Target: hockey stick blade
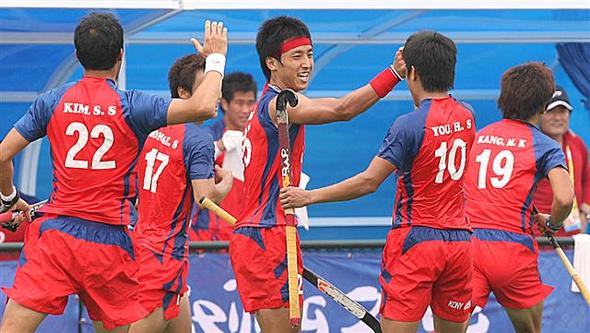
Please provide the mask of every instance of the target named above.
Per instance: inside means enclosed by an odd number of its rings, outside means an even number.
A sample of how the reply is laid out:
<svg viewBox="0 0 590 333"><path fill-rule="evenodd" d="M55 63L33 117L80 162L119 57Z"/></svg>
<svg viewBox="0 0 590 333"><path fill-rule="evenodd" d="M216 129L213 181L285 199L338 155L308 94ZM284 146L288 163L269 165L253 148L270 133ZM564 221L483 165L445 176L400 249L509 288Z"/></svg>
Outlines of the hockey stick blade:
<svg viewBox="0 0 590 333"><path fill-rule="evenodd" d="M350 298L339 289L310 270L305 267L303 274L305 279L312 284L323 293L327 295L349 312L359 319L372 329L375 333L381 333L381 329L379 321L368 311L360 304Z"/></svg>

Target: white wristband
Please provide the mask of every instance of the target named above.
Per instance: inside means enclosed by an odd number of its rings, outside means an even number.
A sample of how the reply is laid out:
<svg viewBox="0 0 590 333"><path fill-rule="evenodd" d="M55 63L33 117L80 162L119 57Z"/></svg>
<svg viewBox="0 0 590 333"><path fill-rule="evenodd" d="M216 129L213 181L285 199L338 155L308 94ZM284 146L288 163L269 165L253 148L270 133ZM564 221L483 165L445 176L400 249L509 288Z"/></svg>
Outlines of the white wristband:
<svg viewBox="0 0 590 333"><path fill-rule="evenodd" d="M16 189L13 184L13 190L11 194L7 196L4 196L0 191L0 199L3 201L9 202L11 201L16 197L17 193Z"/></svg>
<svg viewBox="0 0 590 333"><path fill-rule="evenodd" d="M205 74L206 74L210 71L215 71L221 74L222 78L224 75L224 70L226 59L226 58L223 54L217 53L212 53L206 57Z"/></svg>
<svg viewBox="0 0 590 333"><path fill-rule="evenodd" d="M399 81L403 81L405 79L401 77L401 76L396 70L393 65L391 65L389 66L393 73L399 80Z"/></svg>

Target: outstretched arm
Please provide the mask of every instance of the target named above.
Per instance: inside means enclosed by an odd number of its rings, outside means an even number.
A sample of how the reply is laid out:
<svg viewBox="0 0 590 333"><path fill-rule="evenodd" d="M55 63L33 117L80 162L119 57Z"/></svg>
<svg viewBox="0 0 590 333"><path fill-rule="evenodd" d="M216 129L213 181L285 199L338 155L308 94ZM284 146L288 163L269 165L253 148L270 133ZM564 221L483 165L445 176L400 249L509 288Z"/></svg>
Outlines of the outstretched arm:
<svg viewBox="0 0 590 333"><path fill-rule="evenodd" d="M339 183L318 189L306 191L295 187L287 187L280 190L280 198L283 208L296 208L318 203L340 201L347 201L375 192L382 183L396 168L391 162L379 157L375 157L367 169L360 173Z"/></svg>
<svg viewBox="0 0 590 333"><path fill-rule="evenodd" d="M195 39L191 39L199 54L206 56L205 78L192 96L188 99L173 99L169 106L167 114L167 125L189 122L203 121L216 116L217 104L221 94L221 85L224 72L225 60L225 56L227 52L227 28L224 27L222 22L214 22L206 21L204 34L205 42L204 47Z"/></svg>
<svg viewBox="0 0 590 333"><path fill-rule="evenodd" d="M341 98L325 98L311 99L299 94L299 103L295 108L288 107L290 122L300 124L321 124L349 120L370 108L381 98L386 96L394 87L398 83L405 77L405 64L402 57L401 47L396 53L394 63L372 79L370 83L349 93ZM271 118L276 122L276 110L275 105L276 101L276 97L270 102L269 111Z"/></svg>

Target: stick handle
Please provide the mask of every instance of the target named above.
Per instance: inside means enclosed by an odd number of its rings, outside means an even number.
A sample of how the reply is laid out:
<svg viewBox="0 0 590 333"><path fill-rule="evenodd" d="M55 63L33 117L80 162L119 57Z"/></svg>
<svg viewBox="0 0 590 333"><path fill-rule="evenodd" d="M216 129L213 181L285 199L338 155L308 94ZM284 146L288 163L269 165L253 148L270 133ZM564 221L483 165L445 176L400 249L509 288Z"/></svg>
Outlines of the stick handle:
<svg viewBox="0 0 590 333"><path fill-rule="evenodd" d="M221 218L227 222L233 225L237 222L237 219L224 210L212 201L206 197L202 197L199 201L199 204L201 208L207 209L213 212L213 213Z"/></svg>
<svg viewBox="0 0 590 333"><path fill-rule="evenodd" d="M587 288L583 281L574 268L562 249L553 236L548 236L549 239L553 246L555 250L569 274L580 291L582 296L590 307L590 293Z"/></svg>
<svg viewBox="0 0 590 333"><path fill-rule="evenodd" d="M300 316L299 291L298 257L297 246L288 246L291 244L296 245L297 233L296 227L287 225L286 228L286 243L288 277L289 303L290 322L292 327L299 327L301 320Z"/></svg>
<svg viewBox="0 0 590 333"><path fill-rule="evenodd" d="M322 292L333 299L350 313L360 319L377 333L381 333L380 324L378 320L374 317L363 307L355 301L351 299L345 294L326 280L322 278L303 266L303 277ZM234 224L236 220L232 215L204 196L199 201L200 206L205 209L208 209L216 215L229 223ZM287 228L287 233L290 232L288 226ZM293 237L289 235L286 237ZM295 227L290 228L295 229Z"/></svg>
<svg viewBox="0 0 590 333"><path fill-rule="evenodd" d="M299 327L301 320L299 297L299 276L298 272L297 233L294 214L294 210L285 211L286 217L286 242L287 262L288 284L289 308L289 316L291 327ZM294 108L298 102L297 94L291 90L287 89L282 91L277 95L276 102L276 112L279 144L279 148L278 152L281 163L279 171L279 175L282 187L291 186L292 170L291 171L290 151L289 126L288 113L286 108L287 103Z"/></svg>

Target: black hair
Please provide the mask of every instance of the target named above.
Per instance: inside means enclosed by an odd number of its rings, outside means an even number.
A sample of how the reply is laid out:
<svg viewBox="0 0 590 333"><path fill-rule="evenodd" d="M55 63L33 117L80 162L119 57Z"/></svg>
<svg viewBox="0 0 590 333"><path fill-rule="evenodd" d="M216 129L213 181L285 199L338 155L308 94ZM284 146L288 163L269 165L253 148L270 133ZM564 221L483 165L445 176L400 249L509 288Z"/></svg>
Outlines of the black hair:
<svg viewBox="0 0 590 333"><path fill-rule="evenodd" d="M225 76L223 80L222 87L222 96L226 101L230 102L233 100L235 92L253 92L255 99L257 94L257 85L252 75L247 73L241 72L234 72Z"/></svg>
<svg viewBox="0 0 590 333"><path fill-rule="evenodd" d="M204 71L205 67L205 60L202 56L194 54L190 54L177 59L170 69L168 75L169 87L172 98L179 98L178 87L181 87L192 93L197 71Z"/></svg>
<svg viewBox="0 0 590 333"><path fill-rule="evenodd" d="M256 47L259 57L261 68L267 80L270 80L270 71L267 67L265 62L267 57L272 57L276 58L280 61L280 56L278 59L277 57L280 53L283 42L294 37L308 37L311 41L311 35L308 28L301 20L287 16L281 16L264 21L258 31L256 39Z"/></svg>
<svg viewBox="0 0 590 333"><path fill-rule="evenodd" d="M404 45L403 54L403 58L406 64L408 74L411 67L413 66L420 80L425 91L430 92L445 92L453 88L454 84L457 49L455 43L447 37L439 33L432 31L424 31L413 34L409 37Z"/></svg>
<svg viewBox="0 0 590 333"><path fill-rule="evenodd" d="M107 70L113 68L123 47L123 29L119 21L113 14L105 13L92 12L83 18L75 29L74 38L74 43L78 60L86 70Z"/></svg>

